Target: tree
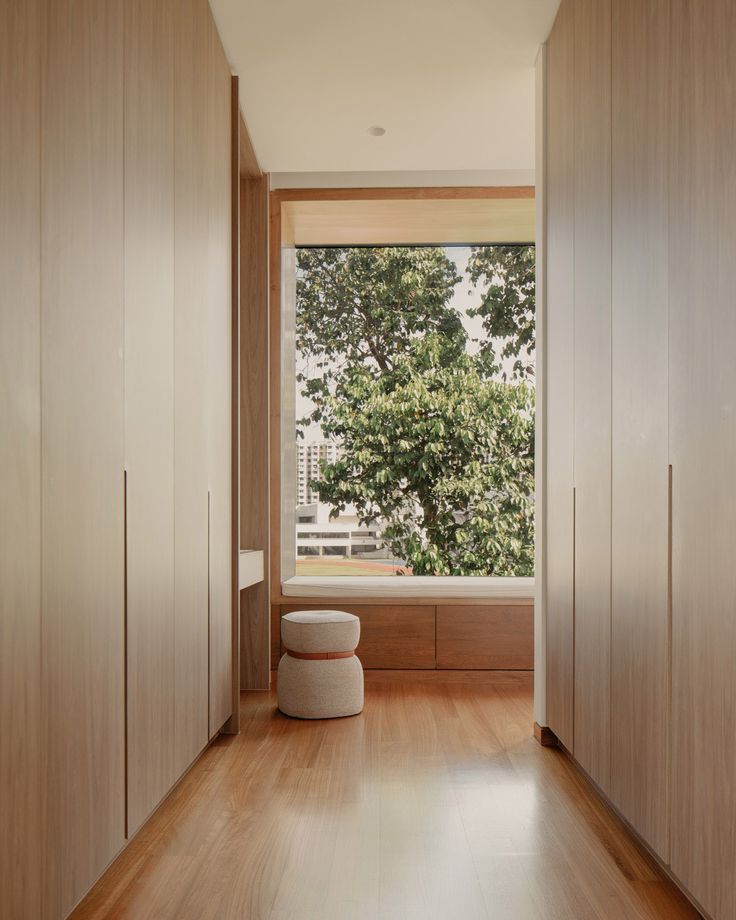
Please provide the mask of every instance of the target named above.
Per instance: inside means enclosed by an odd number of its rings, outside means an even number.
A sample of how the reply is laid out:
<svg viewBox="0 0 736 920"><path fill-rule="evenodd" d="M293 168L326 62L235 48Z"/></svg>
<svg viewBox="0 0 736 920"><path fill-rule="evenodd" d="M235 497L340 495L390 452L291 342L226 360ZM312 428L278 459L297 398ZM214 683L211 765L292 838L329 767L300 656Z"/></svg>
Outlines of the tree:
<svg viewBox="0 0 736 920"><path fill-rule="evenodd" d="M343 454L336 462L323 464L323 480L314 484L321 498L339 512L353 504L362 523L388 522L382 536L396 558L404 559L416 575L533 575L533 506L534 468L533 391L526 383L511 384L486 378L483 359L462 353L450 366L443 362L443 345L437 333L413 341L407 351L396 358L391 372L375 375L358 363L346 368L335 391L326 401L323 425L325 435L342 441Z"/></svg>
<svg viewBox="0 0 736 920"><path fill-rule="evenodd" d="M486 286L479 307L469 310L469 315L481 317L486 336L481 346L481 353L487 357L492 367L506 376L501 369L504 359L515 358L511 376L521 378L534 377L535 323L535 247L531 245L473 246L468 264L468 275L475 286Z"/></svg>
<svg viewBox="0 0 736 920"><path fill-rule="evenodd" d="M342 444L339 460L321 465L322 480L309 483L336 514L353 505L362 524L381 523L383 540L416 574L457 575L527 575L533 573L533 390L524 380L533 346L533 302L530 340L524 314L522 269L534 263L515 253L489 254L486 246L473 249L469 273L473 283L489 285L475 314L483 317L484 331L502 339L501 348L484 338L477 353L470 354L461 314L450 303L459 278L454 264L439 247L384 248L299 250L297 280L297 349L304 363L296 379L315 407L298 425L319 424L325 436ZM500 362L513 353L520 367L506 381Z"/></svg>
<svg viewBox="0 0 736 920"><path fill-rule="evenodd" d="M315 403L315 408L308 418L299 421L300 429L310 421L319 422L322 416L322 404L345 368L359 364L375 375L390 371L397 357L406 351L413 339L436 332L442 337L444 359L449 363L464 352L467 338L459 312L448 305L455 286L460 280L454 264L438 247L373 247L299 249L297 272L296 349L305 364L296 375L303 394Z"/></svg>

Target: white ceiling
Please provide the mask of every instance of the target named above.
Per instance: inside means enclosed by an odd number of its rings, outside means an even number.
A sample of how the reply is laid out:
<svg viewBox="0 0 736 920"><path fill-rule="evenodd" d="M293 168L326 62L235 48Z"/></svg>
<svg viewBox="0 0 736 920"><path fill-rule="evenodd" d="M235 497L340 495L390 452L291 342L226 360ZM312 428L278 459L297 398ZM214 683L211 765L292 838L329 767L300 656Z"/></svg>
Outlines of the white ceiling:
<svg viewBox="0 0 736 920"><path fill-rule="evenodd" d="M210 0L224 46L234 71L240 75L241 106L262 168L270 172L529 170L534 168L534 63L538 47L547 37L560 0ZM372 125L384 126L387 133L381 138L367 134Z"/></svg>

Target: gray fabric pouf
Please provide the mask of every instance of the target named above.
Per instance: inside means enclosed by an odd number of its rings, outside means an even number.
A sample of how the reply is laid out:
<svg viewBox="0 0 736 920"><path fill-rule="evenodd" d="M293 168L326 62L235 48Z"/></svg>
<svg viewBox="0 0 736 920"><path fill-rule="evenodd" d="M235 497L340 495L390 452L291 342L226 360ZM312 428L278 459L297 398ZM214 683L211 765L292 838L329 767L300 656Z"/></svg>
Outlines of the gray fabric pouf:
<svg viewBox="0 0 736 920"><path fill-rule="evenodd" d="M306 719L333 718L354 715L363 710L363 673L361 664L354 652L360 638L360 622L357 616L341 611L323 610L319 611L298 611L287 614L281 619L281 638L286 651L279 662L277 687L279 709L288 716Z"/></svg>

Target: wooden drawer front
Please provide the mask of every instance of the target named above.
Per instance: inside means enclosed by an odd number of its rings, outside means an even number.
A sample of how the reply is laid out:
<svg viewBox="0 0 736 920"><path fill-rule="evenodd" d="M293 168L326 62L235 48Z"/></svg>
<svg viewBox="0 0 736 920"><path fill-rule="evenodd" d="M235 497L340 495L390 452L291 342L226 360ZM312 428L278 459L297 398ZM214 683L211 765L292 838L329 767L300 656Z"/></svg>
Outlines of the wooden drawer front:
<svg viewBox="0 0 736 920"><path fill-rule="evenodd" d="M437 668L461 669L533 670L534 643L533 606L490 606L437 606Z"/></svg>
<svg viewBox="0 0 736 920"><path fill-rule="evenodd" d="M339 604L339 609L358 615L361 621L361 638L357 651L364 668L391 669L435 668L435 606L376 606ZM327 605L281 606L281 615L297 610L312 609L325 609Z"/></svg>

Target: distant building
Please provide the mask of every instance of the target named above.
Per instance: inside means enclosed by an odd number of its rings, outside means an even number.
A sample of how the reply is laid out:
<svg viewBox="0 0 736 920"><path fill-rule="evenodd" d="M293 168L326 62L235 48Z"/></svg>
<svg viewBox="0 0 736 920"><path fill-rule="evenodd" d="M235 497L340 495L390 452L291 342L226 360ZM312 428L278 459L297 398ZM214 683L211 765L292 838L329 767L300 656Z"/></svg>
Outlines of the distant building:
<svg viewBox="0 0 736 920"><path fill-rule="evenodd" d="M298 506L296 510L296 557L332 555L348 558L355 557L383 559L387 556L380 537L380 529L377 525L367 526L359 524L355 515L340 515L334 519L330 519L328 505L315 502Z"/></svg>
<svg viewBox="0 0 736 920"><path fill-rule="evenodd" d="M317 492L308 486L310 481L320 481L322 477L320 466L321 461L332 463L337 459L340 453L339 445L331 441L322 440L318 441L297 442L297 504L301 506L316 503L319 499Z"/></svg>
<svg viewBox="0 0 736 920"><path fill-rule="evenodd" d="M359 524L355 509L349 507L335 518L330 517L332 509L328 504L320 502L317 491L309 486L310 481L322 480L321 462L333 463L340 455L340 445L327 440L317 440L297 443L297 473L296 550L297 557L320 556L340 556L345 558L384 559L388 557L381 538L381 531L378 525L367 526Z"/></svg>

